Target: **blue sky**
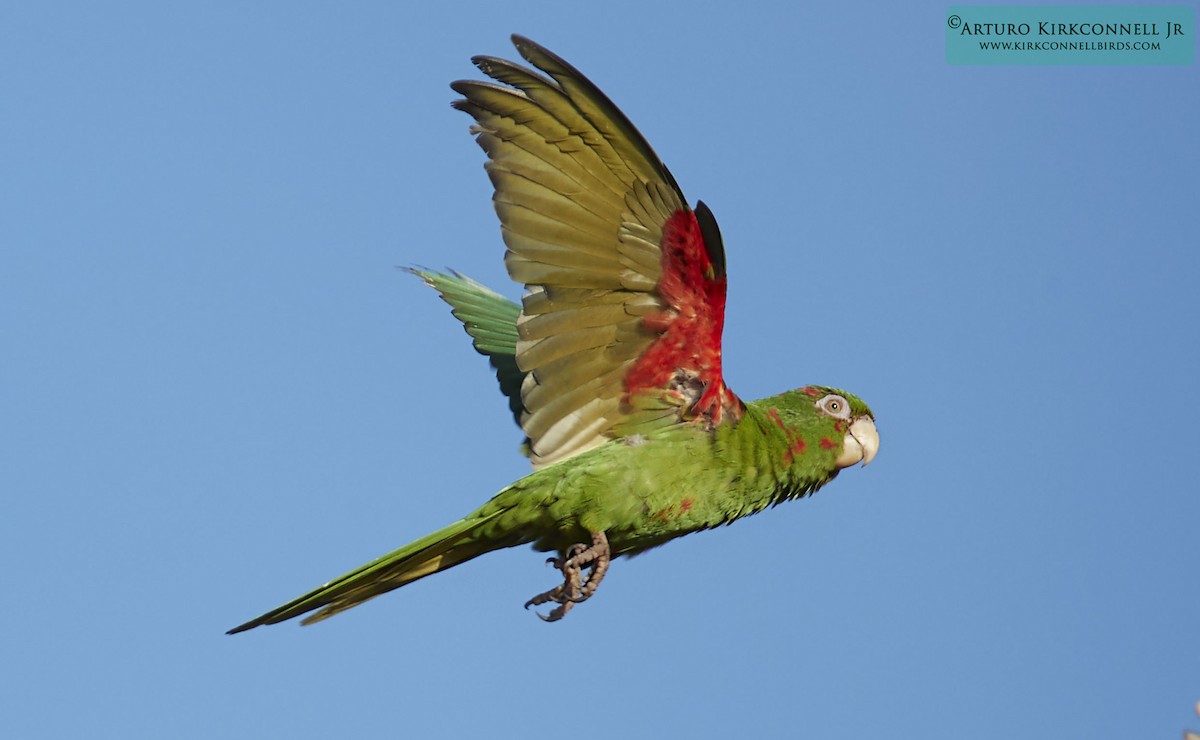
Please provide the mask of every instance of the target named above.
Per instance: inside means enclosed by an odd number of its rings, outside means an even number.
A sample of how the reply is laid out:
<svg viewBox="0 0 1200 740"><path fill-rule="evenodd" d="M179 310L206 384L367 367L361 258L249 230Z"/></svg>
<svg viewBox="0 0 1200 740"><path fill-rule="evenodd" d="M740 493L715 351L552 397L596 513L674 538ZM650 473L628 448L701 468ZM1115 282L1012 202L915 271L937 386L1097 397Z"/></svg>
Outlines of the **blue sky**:
<svg viewBox="0 0 1200 740"><path fill-rule="evenodd" d="M0 346L0 558L7 568L0 674L5 734L12 737L496 737L596 733L629 737L1178 738L1200 693L1197 569L1198 246L1200 72L1191 67L950 67L944 62L944 4L525 4L461 3L406 8L397 3L168 6L156 3L9 5L0 16ZM720 221L730 259L725 377L750 399L812 382L849 388L876 410L883 447L871 468L850 470L817 496L615 565L597 598L558 625L544 625L519 606L554 580L541 555L515 548L423 581L310 629L287 624L228 638L223 630L462 515L528 469L488 367L435 296L396 266L452 266L512 295L482 161L447 83L475 75L471 54L512 55L509 32L534 37L581 68L623 108L665 159L690 200L705 199Z"/></svg>

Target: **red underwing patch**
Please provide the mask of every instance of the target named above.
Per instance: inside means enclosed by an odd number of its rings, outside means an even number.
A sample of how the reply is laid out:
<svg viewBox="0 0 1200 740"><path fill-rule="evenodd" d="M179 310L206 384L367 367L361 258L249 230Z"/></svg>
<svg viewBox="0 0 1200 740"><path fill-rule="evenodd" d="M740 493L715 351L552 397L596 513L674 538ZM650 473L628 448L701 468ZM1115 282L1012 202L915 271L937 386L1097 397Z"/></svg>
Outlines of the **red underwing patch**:
<svg viewBox="0 0 1200 740"><path fill-rule="evenodd" d="M726 412L740 418L742 407L740 400L724 385L721 364L721 345L726 295L726 279L714 269L694 213L686 208L673 213L664 225L662 241L662 274L656 289L668 309L644 317L642 326L660 334L631 367L624 378L627 395L667 387L680 371L694 374L704 389L692 408L692 413L718 424Z"/></svg>

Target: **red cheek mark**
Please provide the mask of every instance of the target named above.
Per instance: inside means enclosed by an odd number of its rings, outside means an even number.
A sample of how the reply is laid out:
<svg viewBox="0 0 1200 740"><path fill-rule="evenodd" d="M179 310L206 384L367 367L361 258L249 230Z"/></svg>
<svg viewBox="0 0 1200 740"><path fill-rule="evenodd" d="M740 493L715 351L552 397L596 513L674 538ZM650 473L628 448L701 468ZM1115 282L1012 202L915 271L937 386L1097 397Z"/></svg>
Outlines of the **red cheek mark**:
<svg viewBox="0 0 1200 740"><path fill-rule="evenodd" d="M770 407L767 412L770 419L781 429L786 430L784 423L782 421L776 408Z"/></svg>
<svg viewBox="0 0 1200 740"><path fill-rule="evenodd" d="M770 409L767 414L784 430L789 446L783 452L782 458L785 465L790 465L793 463L795 456L804 454L807 446L805 440L797 435L795 430L787 428L781 421L774 409Z"/></svg>
<svg viewBox="0 0 1200 740"><path fill-rule="evenodd" d="M844 433L844 422L839 420L840 421L836 421L834 427L836 432L840 433Z"/></svg>
<svg viewBox="0 0 1200 740"><path fill-rule="evenodd" d="M826 437L822 437L820 440L820 445L822 449L827 450L833 449L836 445L832 440Z"/></svg>

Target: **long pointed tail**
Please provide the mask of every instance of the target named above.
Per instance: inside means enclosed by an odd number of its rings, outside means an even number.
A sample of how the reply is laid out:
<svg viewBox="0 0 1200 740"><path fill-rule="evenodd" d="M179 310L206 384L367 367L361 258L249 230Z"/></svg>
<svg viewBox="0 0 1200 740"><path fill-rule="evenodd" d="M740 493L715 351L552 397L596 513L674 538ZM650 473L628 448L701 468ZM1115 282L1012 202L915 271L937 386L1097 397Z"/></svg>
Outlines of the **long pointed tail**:
<svg viewBox="0 0 1200 740"><path fill-rule="evenodd" d="M320 621L364 602L374 597L426 576L449 568L496 548L495 544L470 537L482 526L502 512L498 511L489 516L462 520L398 549L317 588L281 606L230 630L226 634L233 634L264 625L282 622L315 610L321 610L301 621L305 625Z"/></svg>

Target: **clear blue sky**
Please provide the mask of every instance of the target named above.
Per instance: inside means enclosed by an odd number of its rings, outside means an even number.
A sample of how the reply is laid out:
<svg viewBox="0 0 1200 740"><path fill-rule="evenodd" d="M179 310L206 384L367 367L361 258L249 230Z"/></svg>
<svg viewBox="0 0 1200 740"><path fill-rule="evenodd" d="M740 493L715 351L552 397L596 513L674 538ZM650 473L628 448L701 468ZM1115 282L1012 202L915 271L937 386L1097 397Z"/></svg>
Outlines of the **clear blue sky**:
<svg viewBox="0 0 1200 740"><path fill-rule="evenodd" d="M0 17L0 552L6 593L0 615L0 714L8 738L529 737L1178 738L1200 697L1198 411L1200 71L1191 67L948 67L944 59L944 4L463 3L179 5L10 3ZM227 638L223 630L464 514L528 468L489 370L437 298L396 266L453 266L512 295L482 161L447 83L475 75L471 54L512 55L508 33L526 33L573 61L623 107L672 169L687 196L710 204L724 231L731 274L725 349L728 382L747 398L814 382L847 387L877 412L883 448L871 468L849 470L820 495L615 565L598 597L558 625L543 625L520 605L555 576L531 550L508 550L416 584L310 629L288 624Z"/></svg>

